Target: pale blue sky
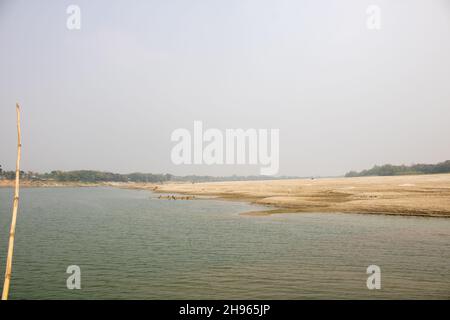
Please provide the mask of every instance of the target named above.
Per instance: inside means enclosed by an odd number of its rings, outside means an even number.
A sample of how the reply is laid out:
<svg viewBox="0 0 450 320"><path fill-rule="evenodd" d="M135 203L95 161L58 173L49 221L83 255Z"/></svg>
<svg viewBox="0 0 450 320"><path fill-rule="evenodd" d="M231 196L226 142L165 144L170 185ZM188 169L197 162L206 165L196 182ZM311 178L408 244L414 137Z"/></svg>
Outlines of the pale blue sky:
<svg viewBox="0 0 450 320"><path fill-rule="evenodd" d="M170 159L170 133L177 128L184 127L192 130L193 120L202 120L206 128L280 128L280 175L340 175L351 169L361 169L384 163L439 162L450 158L450 2L446 0L346 1L317 0L153 1L19 1L0 0L0 164L9 169L15 168L15 101L21 102L23 115L23 169L36 171L84 169L94 169L121 172L170 172L176 174L208 174L212 175L257 174L260 166L174 166ZM366 8L370 3L381 7L382 27L378 32L366 29ZM81 7L81 30L69 31L66 27L66 8L70 3Z"/></svg>

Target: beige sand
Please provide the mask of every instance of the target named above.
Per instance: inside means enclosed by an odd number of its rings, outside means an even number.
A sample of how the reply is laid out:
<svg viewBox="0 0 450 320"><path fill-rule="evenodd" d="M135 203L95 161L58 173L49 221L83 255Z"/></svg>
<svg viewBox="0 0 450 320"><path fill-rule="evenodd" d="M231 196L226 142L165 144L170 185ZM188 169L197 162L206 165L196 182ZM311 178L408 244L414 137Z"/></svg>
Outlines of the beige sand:
<svg viewBox="0 0 450 320"><path fill-rule="evenodd" d="M437 175L426 175L379 177L336 178L260 181L248 181L201 183L174 183L155 186L157 192L187 194L193 195L218 197L226 199L248 201L253 203L274 206L274 210L249 213L257 215L286 212L331 212L358 213L450 217L450 174L441 174Z"/></svg>
<svg viewBox="0 0 450 320"><path fill-rule="evenodd" d="M450 174L440 174L438 175L427 175L380 177L337 178L258 181L246 181L203 183L172 183L161 185L137 183L98 183L60 182L51 181L41 182L21 181L21 187L68 187L109 186L123 188L150 190L163 193L195 195L197 200L206 197L218 197L222 199L245 201L275 207L269 210L246 213L250 215L264 215L278 213L301 212L328 212L361 213L444 217L450 217ZM13 187L13 181L0 180L0 187Z"/></svg>

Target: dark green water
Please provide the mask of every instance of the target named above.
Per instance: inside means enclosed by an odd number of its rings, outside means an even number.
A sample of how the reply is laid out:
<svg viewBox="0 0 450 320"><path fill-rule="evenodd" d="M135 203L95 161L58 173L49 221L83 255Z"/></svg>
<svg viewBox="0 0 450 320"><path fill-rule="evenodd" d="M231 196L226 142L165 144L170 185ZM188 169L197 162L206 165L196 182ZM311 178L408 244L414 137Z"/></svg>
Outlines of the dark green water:
<svg viewBox="0 0 450 320"><path fill-rule="evenodd" d="M175 201L159 200L148 192L107 188L23 188L21 194L10 299L256 299L385 298L450 298L450 219L377 216L352 214L298 214L257 217L239 216L240 212L251 211L259 208L247 204L221 201ZM2 284L11 211L12 193L11 189L0 189L0 280ZM372 263L381 267L382 290L368 290L366 286L366 267ZM66 285L66 267L77 264L81 269L81 290L67 290Z"/></svg>

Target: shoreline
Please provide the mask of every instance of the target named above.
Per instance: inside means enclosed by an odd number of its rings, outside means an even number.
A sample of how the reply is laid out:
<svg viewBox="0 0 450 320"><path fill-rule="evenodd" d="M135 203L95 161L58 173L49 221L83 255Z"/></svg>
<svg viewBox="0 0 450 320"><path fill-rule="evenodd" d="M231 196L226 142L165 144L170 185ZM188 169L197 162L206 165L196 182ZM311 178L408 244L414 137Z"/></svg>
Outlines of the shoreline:
<svg viewBox="0 0 450 320"><path fill-rule="evenodd" d="M157 184L145 183L123 182L89 182L67 181L38 181L20 180L20 188L53 188L76 187L116 187L126 189L147 189ZM13 188L15 181L13 180L0 180L0 188Z"/></svg>
<svg viewBox="0 0 450 320"><path fill-rule="evenodd" d="M302 179L243 181L209 182L199 183L169 183L165 184L122 182L103 182L95 183L44 181L22 181L20 186L24 188L43 187L111 187L127 189L145 190L162 194L170 194L166 200L191 200L216 199L234 201L241 201L253 204L267 206L266 210L255 211L240 213L246 216L265 216L283 213L327 213L331 212L340 213L371 214L405 216L437 217L450 218L450 174L398 176L340 178ZM0 180L0 187L13 187L14 180Z"/></svg>
<svg viewBox="0 0 450 320"><path fill-rule="evenodd" d="M338 178L280 180L219 182L188 184L167 184L155 186L152 191L160 193L172 193L195 196L205 196L216 199L247 202L252 204L268 206L267 210L248 212L241 215L258 216L271 215L281 213L300 213L304 212L315 213L345 213L432 217L450 218L450 174L430 175Z"/></svg>
<svg viewBox="0 0 450 320"><path fill-rule="evenodd" d="M332 209L328 210L318 209L310 207L283 206L266 203L260 203L254 199L236 196L214 195L206 196L201 194L186 192L186 193L177 191L177 192L156 191L150 190L151 192L163 194L171 194L159 199L170 200L173 194L176 199L175 200L216 200L236 202L243 202L254 205L258 205L267 207L267 209L263 210L248 211L240 213L241 216L252 216L257 217L266 216L270 216L278 214L290 214L313 213L321 214L322 213L334 213L353 214L376 215L394 216L413 217L436 218L450 218L450 213L444 212L436 212L409 210L410 211L392 210L378 211L370 209L366 211L362 209L354 210L343 210L337 211ZM191 197L191 199L183 199L183 196ZM140 188L133 188L137 190L145 190Z"/></svg>

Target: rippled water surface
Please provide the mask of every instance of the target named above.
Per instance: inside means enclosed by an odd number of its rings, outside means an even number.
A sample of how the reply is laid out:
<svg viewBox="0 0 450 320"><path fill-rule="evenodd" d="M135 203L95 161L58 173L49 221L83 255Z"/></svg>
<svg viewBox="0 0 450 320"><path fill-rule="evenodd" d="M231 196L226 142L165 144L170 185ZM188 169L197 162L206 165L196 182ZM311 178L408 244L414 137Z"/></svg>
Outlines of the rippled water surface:
<svg viewBox="0 0 450 320"><path fill-rule="evenodd" d="M160 200L148 192L107 188L23 188L21 194L10 298L21 299L245 299L398 298L450 298L450 219L348 214L291 214L262 217L242 216L238 213L260 209L254 206L226 201L176 201ZM0 280L2 284L11 211L12 193L11 189L0 189ZM366 286L366 267L372 264L380 265L382 278L382 290L368 290ZM66 267L77 264L81 269L81 290L67 290L66 285Z"/></svg>

